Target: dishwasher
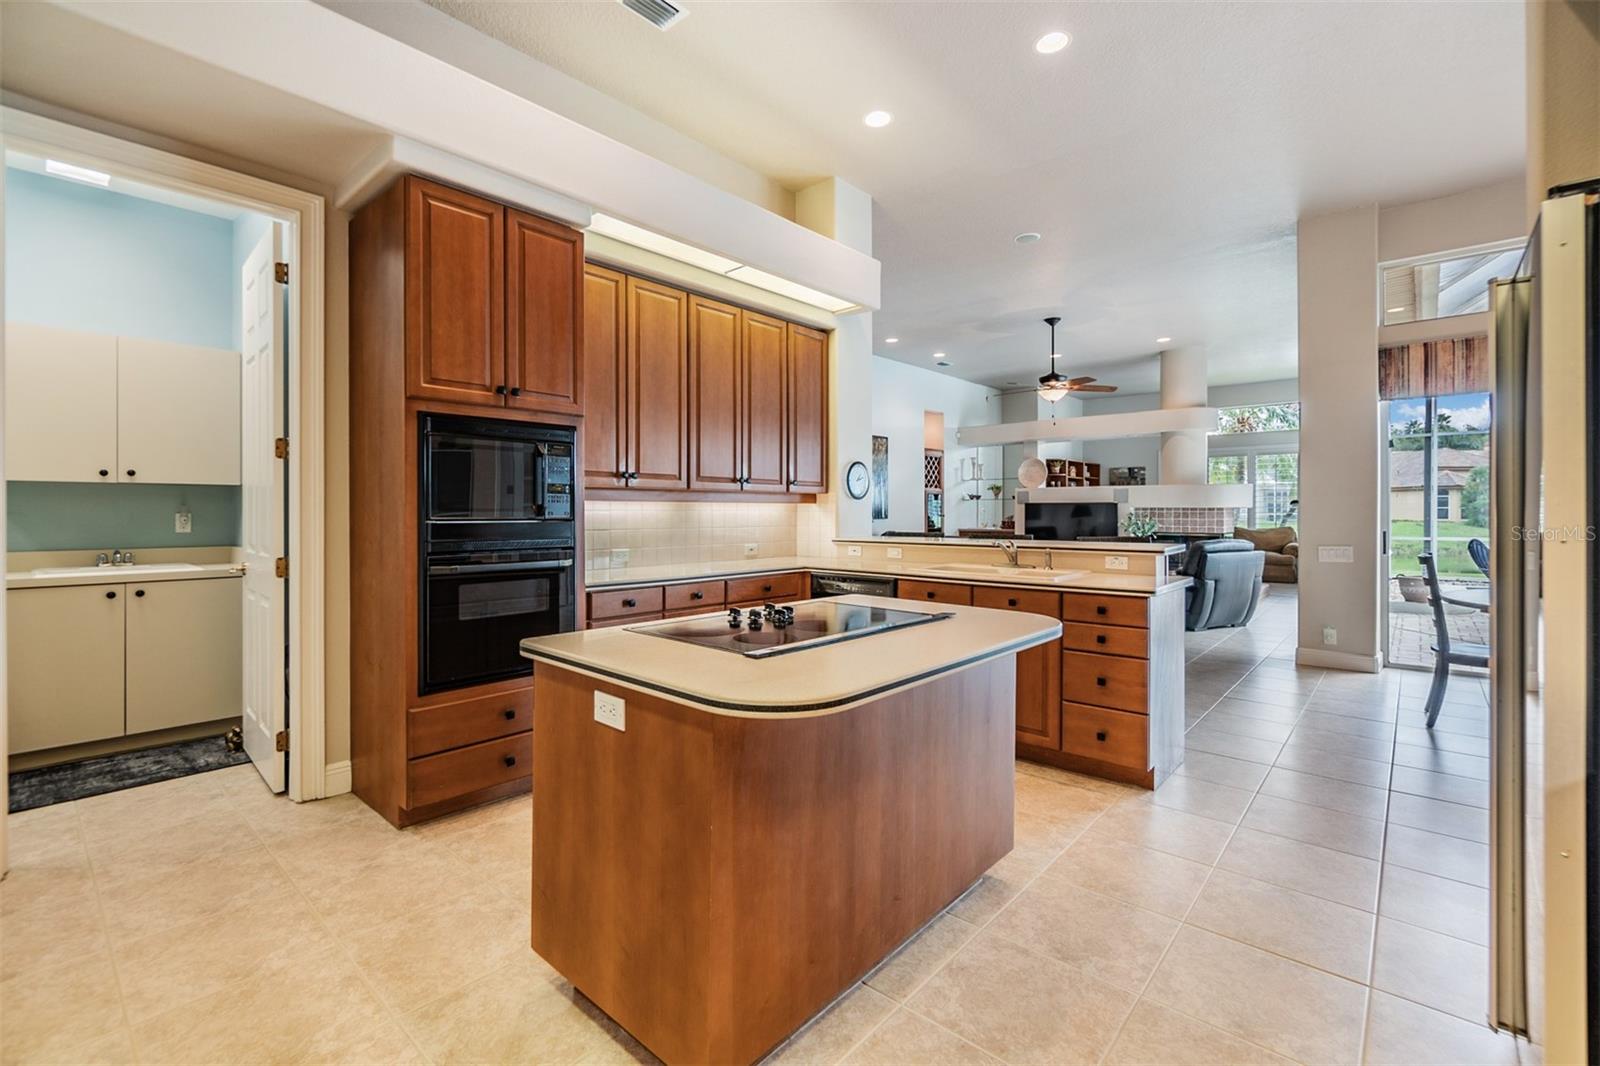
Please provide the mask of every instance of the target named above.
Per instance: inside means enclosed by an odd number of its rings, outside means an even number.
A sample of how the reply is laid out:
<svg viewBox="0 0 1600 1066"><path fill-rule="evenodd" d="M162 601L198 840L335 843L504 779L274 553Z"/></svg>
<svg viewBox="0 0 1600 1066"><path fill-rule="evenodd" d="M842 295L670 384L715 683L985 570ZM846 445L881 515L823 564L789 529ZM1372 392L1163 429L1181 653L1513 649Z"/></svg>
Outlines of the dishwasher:
<svg viewBox="0 0 1600 1066"><path fill-rule="evenodd" d="M812 572L810 594L812 598L821 598L857 594L896 597L897 582L894 578L871 575Z"/></svg>

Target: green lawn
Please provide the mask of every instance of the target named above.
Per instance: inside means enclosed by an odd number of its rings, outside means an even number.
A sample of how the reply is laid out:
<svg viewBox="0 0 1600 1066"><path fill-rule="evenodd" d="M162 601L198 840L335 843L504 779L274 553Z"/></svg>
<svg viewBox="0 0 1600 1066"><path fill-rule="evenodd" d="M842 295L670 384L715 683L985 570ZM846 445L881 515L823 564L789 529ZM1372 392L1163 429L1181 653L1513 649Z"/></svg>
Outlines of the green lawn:
<svg viewBox="0 0 1600 1066"><path fill-rule="evenodd" d="M1436 535L1439 539L1436 561L1440 576L1468 577L1482 579L1482 574L1468 555L1466 542L1468 538L1490 539L1487 528L1454 521L1442 521L1437 524ZM1421 568L1415 559L1424 547L1422 521L1398 521L1391 522L1390 567L1394 575L1421 575Z"/></svg>

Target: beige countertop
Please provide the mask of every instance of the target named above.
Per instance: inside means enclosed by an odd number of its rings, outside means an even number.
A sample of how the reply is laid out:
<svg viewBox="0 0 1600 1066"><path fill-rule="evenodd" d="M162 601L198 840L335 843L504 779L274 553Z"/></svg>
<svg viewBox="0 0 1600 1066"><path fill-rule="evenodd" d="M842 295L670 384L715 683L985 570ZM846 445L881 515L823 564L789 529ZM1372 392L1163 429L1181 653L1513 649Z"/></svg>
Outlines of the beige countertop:
<svg viewBox="0 0 1600 1066"><path fill-rule="evenodd" d="M800 570L835 573L854 573L978 584L1140 594L1167 593L1191 584L1188 578L1171 578L1158 587L1151 575L1119 574L1070 569L1052 570L1021 568L993 572L953 569L963 564L864 559L849 557L809 557L797 556L626 568L622 571L597 571L586 574L585 586L592 591Z"/></svg>
<svg viewBox="0 0 1600 1066"><path fill-rule="evenodd" d="M1131 540L1099 541L1073 540L1045 540L1025 538L1011 538L998 533L994 538L972 537L899 537L879 536L859 538L836 538L833 543L889 546L904 545L934 545L944 547L993 547L1008 541L1026 549L1049 549L1069 551L1118 552L1168 554L1184 552L1189 547L1185 543L1169 541L1152 542Z"/></svg>
<svg viewBox="0 0 1600 1066"><path fill-rule="evenodd" d="M141 584L170 581L225 578L241 576L243 571L238 563L174 564L170 563L108 565L100 567L50 567L31 570L7 571L6 588L13 589L118 584Z"/></svg>
<svg viewBox="0 0 1600 1066"><path fill-rule="evenodd" d="M1060 621L1024 612L946 605L913 607L901 599L851 595L832 601L950 616L927 623L766 658L754 658L635 631L639 627L621 626L526 639L521 644L522 654L538 663L549 662L665 695L714 713L744 715L833 713L885 693L998 656L1009 655L1060 637Z"/></svg>

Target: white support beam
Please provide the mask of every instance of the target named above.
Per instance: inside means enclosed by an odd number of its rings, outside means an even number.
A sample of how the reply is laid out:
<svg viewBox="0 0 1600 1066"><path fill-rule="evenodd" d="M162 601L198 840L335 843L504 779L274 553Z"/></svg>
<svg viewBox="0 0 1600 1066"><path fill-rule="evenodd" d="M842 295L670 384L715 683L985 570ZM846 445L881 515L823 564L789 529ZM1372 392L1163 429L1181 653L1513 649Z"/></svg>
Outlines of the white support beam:
<svg viewBox="0 0 1600 1066"><path fill-rule="evenodd" d="M1156 435L1167 432L1213 430L1217 427L1218 409L1214 407L1194 407L1170 410L1138 411L982 426L962 427L957 431L957 443L964 447L1007 444L1034 441L1071 441L1124 438Z"/></svg>

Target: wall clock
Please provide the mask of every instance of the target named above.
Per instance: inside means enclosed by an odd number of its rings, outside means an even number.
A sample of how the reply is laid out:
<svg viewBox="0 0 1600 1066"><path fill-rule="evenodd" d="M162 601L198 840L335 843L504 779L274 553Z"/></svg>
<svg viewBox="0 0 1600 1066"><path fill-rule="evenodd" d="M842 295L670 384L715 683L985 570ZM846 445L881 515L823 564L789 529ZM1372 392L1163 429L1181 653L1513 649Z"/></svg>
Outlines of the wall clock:
<svg viewBox="0 0 1600 1066"><path fill-rule="evenodd" d="M869 490L870 484L870 476L865 462L855 461L847 468L845 480L847 491L852 498L858 500L865 498Z"/></svg>

